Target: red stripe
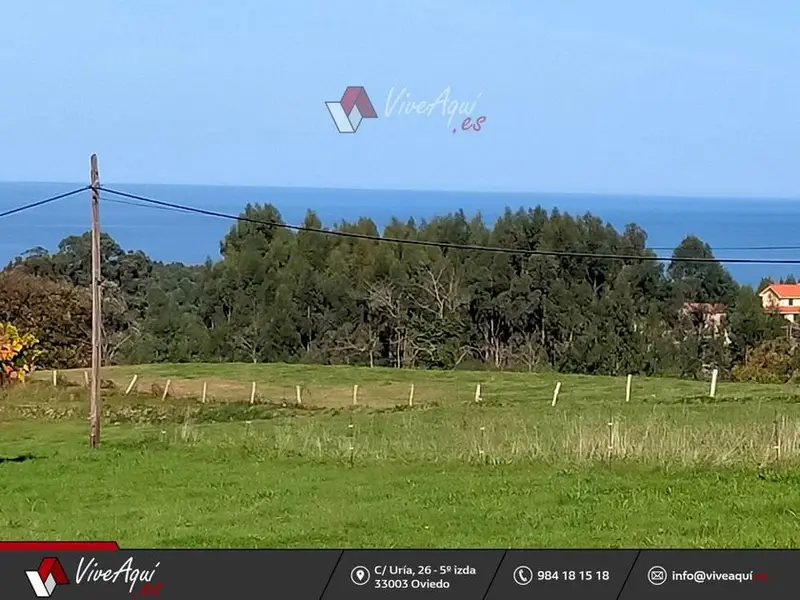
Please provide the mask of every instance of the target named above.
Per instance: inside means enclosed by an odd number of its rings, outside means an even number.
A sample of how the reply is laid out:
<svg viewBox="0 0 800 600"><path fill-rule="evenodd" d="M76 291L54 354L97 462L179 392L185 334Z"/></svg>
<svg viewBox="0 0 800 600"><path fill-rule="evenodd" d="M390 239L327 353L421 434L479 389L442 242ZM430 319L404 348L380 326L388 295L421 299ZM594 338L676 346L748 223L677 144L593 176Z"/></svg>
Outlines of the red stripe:
<svg viewBox="0 0 800 600"><path fill-rule="evenodd" d="M115 551L120 549L117 542L109 541L87 542L74 541L70 542L64 541L37 542L25 541L0 541L0 551L27 551L50 552L79 551Z"/></svg>

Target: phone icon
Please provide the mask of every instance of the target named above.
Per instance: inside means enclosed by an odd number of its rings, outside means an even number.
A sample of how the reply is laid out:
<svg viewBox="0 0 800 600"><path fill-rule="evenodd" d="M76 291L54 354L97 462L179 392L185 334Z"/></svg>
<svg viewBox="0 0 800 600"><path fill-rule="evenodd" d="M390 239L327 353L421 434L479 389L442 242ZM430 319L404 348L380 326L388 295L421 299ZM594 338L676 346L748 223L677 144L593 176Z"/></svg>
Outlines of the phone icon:
<svg viewBox="0 0 800 600"><path fill-rule="evenodd" d="M533 574L531 569L527 566L522 565L516 568L513 573L513 578L516 584L521 586L525 586L531 583L533 579Z"/></svg>

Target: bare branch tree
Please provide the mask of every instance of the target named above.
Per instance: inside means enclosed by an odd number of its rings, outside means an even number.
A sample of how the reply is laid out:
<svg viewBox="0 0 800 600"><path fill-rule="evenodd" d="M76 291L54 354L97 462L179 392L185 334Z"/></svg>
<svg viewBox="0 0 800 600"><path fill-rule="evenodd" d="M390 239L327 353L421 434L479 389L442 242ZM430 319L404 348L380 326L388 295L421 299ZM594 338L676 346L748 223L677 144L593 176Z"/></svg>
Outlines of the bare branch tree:
<svg viewBox="0 0 800 600"><path fill-rule="evenodd" d="M428 266L423 267L420 272L420 280L413 283L413 288L424 293L420 296L412 295L411 299L415 306L433 315L441 320L448 316L460 319L460 310L468 304L469 298L462 285L461 281L453 268L445 263L435 268Z"/></svg>
<svg viewBox="0 0 800 600"><path fill-rule="evenodd" d="M335 346L337 351L346 355L352 352L354 352L360 355L368 354L370 368L375 366L375 356L380 340L377 329L369 323L362 323L356 326L352 325L348 326L336 333L336 342Z"/></svg>

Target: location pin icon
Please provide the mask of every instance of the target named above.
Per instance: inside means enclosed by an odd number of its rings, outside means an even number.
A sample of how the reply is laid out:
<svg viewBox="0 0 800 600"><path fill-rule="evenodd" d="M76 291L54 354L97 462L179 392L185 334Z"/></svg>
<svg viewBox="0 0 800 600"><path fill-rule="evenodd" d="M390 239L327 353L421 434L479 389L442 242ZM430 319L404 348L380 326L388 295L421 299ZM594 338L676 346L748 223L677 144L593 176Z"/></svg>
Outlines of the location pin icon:
<svg viewBox="0 0 800 600"><path fill-rule="evenodd" d="M370 574L367 568L363 566L357 566L352 569L350 576L353 583L357 585L364 585L368 583L370 576Z"/></svg>

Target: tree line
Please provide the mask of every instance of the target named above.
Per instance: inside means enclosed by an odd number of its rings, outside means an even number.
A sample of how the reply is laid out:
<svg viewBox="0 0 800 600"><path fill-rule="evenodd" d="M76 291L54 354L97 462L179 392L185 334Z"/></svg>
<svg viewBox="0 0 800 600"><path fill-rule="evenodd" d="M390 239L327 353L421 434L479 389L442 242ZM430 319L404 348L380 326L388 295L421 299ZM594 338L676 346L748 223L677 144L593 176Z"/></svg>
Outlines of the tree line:
<svg viewBox="0 0 800 600"><path fill-rule="evenodd" d="M107 233L101 236L103 328L103 355L106 363L205 362L298 362L438 369L473 368L619 375L633 373L698 377L711 367L741 378L769 380L794 377L794 361L778 375L750 371L770 352L793 357L784 319L764 312L755 288L737 284L704 241L689 235L674 250L671 258L702 258L706 262L655 261L644 230L632 223L620 232L593 215L574 216L541 208L508 210L492 225L462 211L420 222L393 219L382 231L368 218L334 224L332 230L400 239L507 248L638 257L629 259L514 254L378 242L275 227L267 223L283 223L274 205L248 205L220 243L220 258L201 265L163 264L138 251L122 249ZM89 290L91 270L90 233L65 238L54 253L37 247L14 259L0 274L0 321L9 321L41 340L41 365L52 368L84 367L90 359L91 301ZM716 325L706 312L710 304L724 305L725 317ZM306 213L304 227L324 228L313 211Z"/></svg>

